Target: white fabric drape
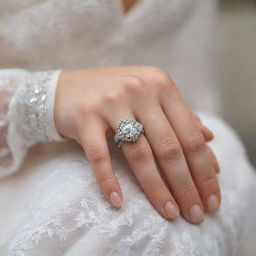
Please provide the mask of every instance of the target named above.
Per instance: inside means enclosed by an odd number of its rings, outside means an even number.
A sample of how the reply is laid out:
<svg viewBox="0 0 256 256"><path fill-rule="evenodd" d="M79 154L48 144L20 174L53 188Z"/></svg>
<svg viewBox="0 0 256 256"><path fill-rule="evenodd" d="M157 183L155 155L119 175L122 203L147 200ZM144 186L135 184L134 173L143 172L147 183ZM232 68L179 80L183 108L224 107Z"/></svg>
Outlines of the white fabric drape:
<svg viewBox="0 0 256 256"><path fill-rule="evenodd" d="M256 181L254 170L247 158L245 148L234 130L214 112L221 112L222 107L218 85L211 59L210 49L212 32L217 15L217 0L169 0L163 1L143 0L126 17L122 13L120 1L114 0L65 0L27 1L9 0L0 2L0 102L0 176L10 175L0 180L0 255L15 256L74 256L78 255L167 256L197 256L214 255L219 256L240 255L253 256L255 252L243 251L255 243L256 210L254 206ZM188 223L182 217L172 223L161 217L148 201L122 155L112 140L109 140L113 166L124 196L123 208L117 211L104 199L85 155L80 147L72 141L54 141L61 140L54 127L52 115L55 88L60 70L115 65L152 65L160 67L170 74L191 108L196 109L203 122L215 133L215 139L210 144L219 161L222 172L218 175L222 193L222 202L220 210L215 214L207 214L204 222L197 226ZM41 101L47 100L47 117L45 122L35 122L34 129L31 122L25 122L25 113L38 112L40 104L28 109L26 103L28 99L35 102L30 92L39 93ZM46 94L41 94L41 88L46 88ZM37 88L37 81L42 85ZM45 125L38 129L40 123Z"/></svg>

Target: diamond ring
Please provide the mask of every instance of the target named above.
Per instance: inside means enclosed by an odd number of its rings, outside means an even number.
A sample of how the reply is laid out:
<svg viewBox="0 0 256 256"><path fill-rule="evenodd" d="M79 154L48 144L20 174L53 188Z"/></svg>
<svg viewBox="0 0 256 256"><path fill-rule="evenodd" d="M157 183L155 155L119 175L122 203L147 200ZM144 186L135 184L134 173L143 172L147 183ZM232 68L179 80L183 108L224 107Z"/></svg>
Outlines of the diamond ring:
<svg viewBox="0 0 256 256"><path fill-rule="evenodd" d="M116 132L114 137L114 141L118 144L118 148L120 148L122 143L125 141L136 142L141 132L145 132L144 131L143 125L140 122L123 118L120 121L117 128L116 127Z"/></svg>

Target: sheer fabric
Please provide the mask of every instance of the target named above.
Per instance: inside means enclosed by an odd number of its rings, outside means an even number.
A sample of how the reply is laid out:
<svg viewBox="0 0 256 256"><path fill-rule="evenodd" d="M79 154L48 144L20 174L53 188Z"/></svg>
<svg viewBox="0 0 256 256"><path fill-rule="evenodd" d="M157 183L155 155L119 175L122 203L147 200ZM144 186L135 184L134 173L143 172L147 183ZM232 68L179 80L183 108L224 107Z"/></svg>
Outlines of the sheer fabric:
<svg viewBox="0 0 256 256"><path fill-rule="evenodd" d="M56 132L53 119L54 94L60 69L80 69L98 66L131 65L152 65L160 67L170 74L191 108L212 112L221 112L220 90L210 55L211 33L217 13L217 0L168 0L164 1L144 0L125 17L122 12L120 1L114 0L62 0L49 0L43 1L25 0L0 1L0 93L0 125L1 129L0 182L0 255L15 256L75 256L79 255L166 256L244 255L248 256L255 255L254 250L248 251L255 243L256 214L254 205L256 180L254 170L247 158L245 149L236 133L219 116L204 112L197 112L202 120L215 133L215 139L210 145L217 156L221 169L219 179L223 198L220 212L208 216L200 226L191 225L182 218L174 222L168 221L160 216L148 201L122 155L110 139L109 143L114 170L121 185L124 197L123 207L119 211L113 208L105 201L85 155L80 147L72 141L63 141Z"/></svg>
<svg viewBox="0 0 256 256"><path fill-rule="evenodd" d="M50 71L30 73L24 70L1 70L0 73L0 154L0 177L3 177L16 171L20 166L28 148L37 143L55 140L62 140L55 128L53 118L53 111L55 91L59 71Z"/></svg>

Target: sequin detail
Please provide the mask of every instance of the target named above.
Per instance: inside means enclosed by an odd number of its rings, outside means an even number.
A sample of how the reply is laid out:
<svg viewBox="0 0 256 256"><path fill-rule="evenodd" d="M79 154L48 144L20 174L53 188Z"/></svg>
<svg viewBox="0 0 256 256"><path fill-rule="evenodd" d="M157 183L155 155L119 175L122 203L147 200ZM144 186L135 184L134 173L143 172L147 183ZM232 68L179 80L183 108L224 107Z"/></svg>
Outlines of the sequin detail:
<svg viewBox="0 0 256 256"><path fill-rule="evenodd" d="M31 145L40 142L51 141L52 139L49 133L49 127L47 113L47 88L51 82L54 71L46 71L44 72L37 72L32 75L29 79L25 81L22 87L18 102L17 107L18 112L24 117L24 125L21 126L22 132Z"/></svg>

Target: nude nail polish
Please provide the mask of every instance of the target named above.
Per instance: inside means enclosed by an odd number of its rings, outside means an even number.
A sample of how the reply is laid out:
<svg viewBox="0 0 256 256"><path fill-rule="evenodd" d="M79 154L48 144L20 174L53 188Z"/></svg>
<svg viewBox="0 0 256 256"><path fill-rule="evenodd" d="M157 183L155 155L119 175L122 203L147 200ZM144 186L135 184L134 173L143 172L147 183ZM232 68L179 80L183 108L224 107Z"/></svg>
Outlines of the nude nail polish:
<svg viewBox="0 0 256 256"><path fill-rule="evenodd" d="M212 212L217 211L219 207L219 201L216 195L214 194L210 194L212 195L208 196L207 201L207 206L209 211Z"/></svg>
<svg viewBox="0 0 256 256"><path fill-rule="evenodd" d="M179 216L179 212L175 205L170 201L167 201L164 206L165 211L168 217L168 218L173 219L177 218Z"/></svg>
<svg viewBox="0 0 256 256"><path fill-rule="evenodd" d="M110 200L112 204L114 207L119 207L117 208L121 207L121 199L117 192L113 191L114 192L111 192L110 196Z"/></svg>
<svg viewBox="0 0 256 256"><path fill-rule="evenodd" d="M203 221L204 219L204 213L200 206L198 205L193 205L189 210L189 214L190 218L193 223L199 223Z"/></svg>

